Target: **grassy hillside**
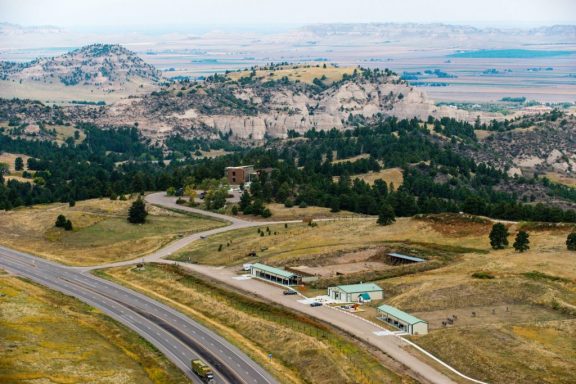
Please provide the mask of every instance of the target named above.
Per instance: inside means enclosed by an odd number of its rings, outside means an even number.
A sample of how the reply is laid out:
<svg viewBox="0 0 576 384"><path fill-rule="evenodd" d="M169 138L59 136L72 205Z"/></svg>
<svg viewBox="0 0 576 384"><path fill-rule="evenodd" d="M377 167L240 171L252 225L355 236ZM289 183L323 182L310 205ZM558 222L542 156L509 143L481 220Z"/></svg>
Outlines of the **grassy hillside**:
<svg viewBox="0 0 576 384"><path fill-rule="evenodd" d="M490 248L488 236L492 222L485 219L468 215L442 214L399 219L392 226L380 227L372 220L359 219L351 221L318 222L316 227L295 224L264 227L228 232L191 245L175 255L176 259L216 265L258 261L281 266L304 266L305 270L320 275L320 281L302 290L307 295L325 294L325 287L343 282L376 281L385 291L385 299L365 305L359 315L378 322L376 307L384 302L429 321L430 335L415 337L414 341L468 375L492 383L524 383L528 382L569 383L576 379L573 371L576 341L576 253L565 250L566 235L575 229L574 225L528 223L508 224L511 243L519 228L530 233L530 250L519 254L511 248L495 251ZM424 263L405 266L391 266L382 262L381 255L392 250L423 257L429 261ZM443 326L442 322L456 314L457 320L451 325ZM257 257L247 256L251 250L256 250Z"/></svg>
<svg viewBox="0 0 576 384"><path fill-rule="evenodd" d="M2 273L0 279L0 383L65 383L69 384L92 383L104 384L131 383L151 384L188 383L189 381L181 372L141 338L101 313L74 299L28 282Z"/></svg>
<svg viewBox="0 0 576 384"><path fill-rule="evenodd" d="M132 202L106 199L94 199L76 203L76 207L70 207L66 204L57 203L17 209L12 211L0 212L0 233L4 234L0 239L0 244L71 265L91 265L114 261L133 259L151 253L171 241L186 234L218 227L226 224L216 221L182 214L154 207L148 206L149 214L146 225L131 225L127 220L127 211ZM71 220L74 227L73 232L54 227L55 220L61 213Z"/></svg>

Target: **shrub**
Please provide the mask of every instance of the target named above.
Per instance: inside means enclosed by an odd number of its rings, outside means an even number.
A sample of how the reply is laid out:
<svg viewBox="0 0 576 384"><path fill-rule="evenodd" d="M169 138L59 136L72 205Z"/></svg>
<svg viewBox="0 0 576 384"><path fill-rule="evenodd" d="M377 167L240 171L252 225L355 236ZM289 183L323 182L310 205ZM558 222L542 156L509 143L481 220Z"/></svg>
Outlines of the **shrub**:
<svg viewBox="0 0 576 384"><path fill-rule="evenodd" d="M300 201L299 208L307 208L308 206L308 205L305 201L302 201L301 203Z"/></svg>
<svg viewBox="0 0 576 384"><path fill-rule="evenodd" d="M71 231L73 230L73 226L71 221L69 220L67 220L64 226L64 229L67 231Z"/></svg>
<svg viewBox="0 0 576 384"><path fill-rule="evenodd" d="M262 210L262 212L261 216L265 218L271 217L272 215L271 211L267 208L266 208Z"/></svg>
<svg viewBox="0 0 576 384"><path fill-rule="evenodd" d="M494 279L495 277L494 275L488 272L475 272L471 275L473 278L482 279Z"/></svg>

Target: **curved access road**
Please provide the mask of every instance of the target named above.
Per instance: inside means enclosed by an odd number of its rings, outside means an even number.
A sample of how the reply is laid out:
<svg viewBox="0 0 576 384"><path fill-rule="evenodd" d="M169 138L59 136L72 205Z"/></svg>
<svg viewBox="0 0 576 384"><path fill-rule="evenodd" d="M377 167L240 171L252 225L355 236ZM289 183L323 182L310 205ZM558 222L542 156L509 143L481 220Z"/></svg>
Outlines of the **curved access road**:
<svg viewBox="0 0 576 384"><path fill-rule="evenodd" d="M81 267L73 267L77 270L82 271L87 271L99 269L133 265L140 262L160 262L165 258L177 251L187 246L193 242L212 235L239 229L253 227L287 223L301 223L301 220L285 221L249 221L237 217L224 215L191 207L176 204L177 198L168 196L163 192L149 194L145 198L147 203L174 210L182 211L212 218L220 221L229 223L230 225L202 232L191 234L168 244L164 247L144 257L136 259L93 266Z"/></svg>
<svg viewBox="0 0 576 384"><path fill-rule="evenodd" d="M213 332L179 312L148 297L116 284L70 267L64 266L0 246L0 268L14 274L19 275L52 289L74 297L100 310L141 335L152 344L187 375L195 383L202 383L198 377L194 375L190 368L191 359L201 358L214 369L216 383L275 384L276 380L241 351Z"/></svg>
<svg viewBox="0 0 576 384"><path fill-rule="evenodd" d="M231 222L231 225L206 232L189 235L144 258L144 261L175 264L205 276L210 279L216 280L245 291L327 322L353 335L379 349L403 365L407 367L413 376L422 381L437 384L454 384L454 381L427 363L421 360L406 350L408 344L406 340L391 333L385 336L376 336L385 330L377 324L372 323L344 312L335 310L328 307L312 308L299 302L295 296L282 296L282 288L278 287L256 280L237 280L233 278L237 274L229 268L225 268L197 265L166 260L165 257L195 241L210 235L237 229L266 225L281 224L286 222L262 222L250 221L176 204L176 198L167 196L164 192L149 194L146 198L146 202L163 207L184 211L214 218L220 220ZM136 261L128 261L87 268L92 269L131 265ZM301 222L300 219L289 223ZM336 219L323 219L327 221Z"/></svg>

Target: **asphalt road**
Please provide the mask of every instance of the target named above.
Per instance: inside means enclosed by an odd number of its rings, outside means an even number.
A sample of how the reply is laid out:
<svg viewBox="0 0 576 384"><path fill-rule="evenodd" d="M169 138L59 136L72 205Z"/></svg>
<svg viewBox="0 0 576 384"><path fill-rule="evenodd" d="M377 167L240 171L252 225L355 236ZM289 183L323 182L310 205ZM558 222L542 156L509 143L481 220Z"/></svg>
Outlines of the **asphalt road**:
<svg viewBox="0 0 576 384"><path fill-rule="evenodd" d="M84 273L76 268L67 267L0 246L0 267L11 273L22 276L47 287L74 297L100 310L138 333L151 343L188 376L195 383L202 383L189 368L191 359L200 358L209 364L215 370L215 383L251 383L260 384L277 382L274 378L241 351L208 329L175 310L145 296L103 279Z"/></svg>

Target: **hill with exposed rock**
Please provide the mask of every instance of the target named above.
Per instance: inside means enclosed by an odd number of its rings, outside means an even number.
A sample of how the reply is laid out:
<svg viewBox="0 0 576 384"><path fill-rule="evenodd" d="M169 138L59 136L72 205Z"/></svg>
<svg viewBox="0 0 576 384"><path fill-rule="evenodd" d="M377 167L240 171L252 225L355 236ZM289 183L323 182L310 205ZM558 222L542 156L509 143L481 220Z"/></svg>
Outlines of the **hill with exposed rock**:
<svg viewBox="0 0 576 384"><path fill-rule="evenodd" d="M101 44L92 44L55 57L45 57L22 63L5 61L0 62L0 79L5 90L14 92L14 96L20 97L22 92L34 96L36 91L40 90L44 93L51 93L54 99L58 98L57 93L79 94L75 98L82 100L82 90L100 93L121 93L126 96L137 93L139 89L152 91L162 79L161 72L151 65L145 62L133 52L119 45ZM50 98L50 95L39 98Z"/></svg>

